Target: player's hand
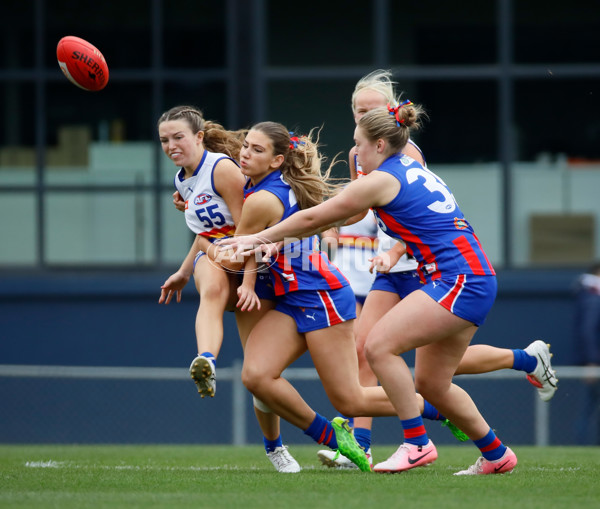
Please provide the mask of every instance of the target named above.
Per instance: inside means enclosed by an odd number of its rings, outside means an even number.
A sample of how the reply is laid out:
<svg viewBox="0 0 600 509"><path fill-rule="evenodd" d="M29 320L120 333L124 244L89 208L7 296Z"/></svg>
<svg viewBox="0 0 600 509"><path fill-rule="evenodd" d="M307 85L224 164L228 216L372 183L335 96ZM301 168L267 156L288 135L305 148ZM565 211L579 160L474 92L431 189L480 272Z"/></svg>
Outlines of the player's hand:
<svg viewBox="0 0 600 509"><path fill-rule="evenodd" d="M239 261L239 256L246 257L260 250L260 246L262 242L259 238L254 235L244 235L240 236L237 236L225 238L218 240L214 244L219 246L219 250L225 251L233 249L233 253L231 256L231 261Z"/></svg>
<svg viewBox="0 0 600 509"><path fill-rule="evenodd" d="M242 284L237 289L238 301L236 307L243 311L252 311L255 306L259 310L261 309L260 300L253 289L246 285Z"/></svg>
<svg viewBox="0 0 600 509"><path fill-rule="evenodd" d="M185 202L179 192L180 191L175 191L172 196L173 198L173 203L176 209L183 212L185 211Z"/></svg>
<svg viewBox="0 0 600 509"><path fill-rule="evenodd" d="M186 276L178 271L170 276L161 287L161 294L158 303L161 304L169 304L174 296L175 294L177 303L181 302L181 292L189 280L189 276Z"/></svg>
<svg viewBox="0 0 600 509"><path fill-rule="evenodd" d="M367 260L370 262L369 271L370 273L377 272L384 273L388 273L393 265L394 265L391 261L390 257L387 253L383 253Z"/></svg>

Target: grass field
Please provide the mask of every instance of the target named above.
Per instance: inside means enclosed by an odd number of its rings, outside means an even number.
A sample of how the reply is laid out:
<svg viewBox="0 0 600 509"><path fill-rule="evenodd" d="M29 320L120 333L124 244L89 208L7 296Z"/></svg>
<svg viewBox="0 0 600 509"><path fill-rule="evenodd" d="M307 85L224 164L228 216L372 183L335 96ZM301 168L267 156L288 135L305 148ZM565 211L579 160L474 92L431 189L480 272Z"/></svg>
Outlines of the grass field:
<svg viewBox="0 0 600 509"><path fill-rule="evenodd" d="M304 468L300 474L277 474L259 446L236 447L228 446L105 446L47 445L0 446L0 508L180 508L351 508L435 507L444 509L478 507L535 508L600 507L600 447L513 447L520 461L512 475L457 477L451 474L472 464L478 455L475 448L467 445L439 447L439 458L434 465L395 475L368 474L355 471L337 471L321 466L316 457L317 446L291 446L290 450ZM381 461L395 450L393 446L379 446L374 451L376 461Z"/></svg>

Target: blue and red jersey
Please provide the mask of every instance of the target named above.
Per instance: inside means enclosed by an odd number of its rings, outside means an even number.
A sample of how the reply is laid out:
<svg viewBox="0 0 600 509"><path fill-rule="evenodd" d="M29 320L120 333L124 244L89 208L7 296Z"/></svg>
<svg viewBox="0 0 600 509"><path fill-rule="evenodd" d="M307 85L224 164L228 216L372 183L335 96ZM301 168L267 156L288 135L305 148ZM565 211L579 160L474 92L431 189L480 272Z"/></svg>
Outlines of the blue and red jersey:
<svg viewBox="0 0 600 509"><path fill-rule="evenodd" d="M494 276L495 272L470 224L466 220L449 188L439 177L408 156L395 154L389 158L376 170L391 174L401 183L400 191L392 201L385 206L374 208L380 227L389 235L405 242L408 253L417 259L419 274L423 282L443 278L449 278L462 274L485 275Z"/></svg>
<svg viewBox="0 0 600 509"><path fill-rule="evenodd" d="M320 250L319 238L316 235L286 244L276 257L272 258L269 266L276 296L300 290L331 290L350 285L348 281L335 265L330 261L325 253ZM254 186L249 179L244 188L244 198L257 191L267 191L273 194L280 200L284 207L283 220L299 210L295 195L289 184L284 179L281 172L277 170L271 173Z"/></svg>

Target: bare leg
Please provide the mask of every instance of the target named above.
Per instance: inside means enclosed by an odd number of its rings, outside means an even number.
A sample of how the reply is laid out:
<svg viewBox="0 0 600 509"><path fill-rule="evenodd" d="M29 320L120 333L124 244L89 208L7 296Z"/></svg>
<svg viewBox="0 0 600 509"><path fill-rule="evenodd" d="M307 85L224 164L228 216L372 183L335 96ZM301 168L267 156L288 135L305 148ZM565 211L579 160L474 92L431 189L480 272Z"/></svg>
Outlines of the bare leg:
<svg viewBox="0 0 600 509"><path fill-rule="evenodd" d="M253 328L266 313L275 306L275 302L268 300L261 300L261 309L249 312L235 311L236 319L242 347L245 350L247 340ZM280 421L279 416L271 412L263 412L254 405L254 411L263 435L269 440L276 440L280 435Z"/></svg>
<svg viewBox="0 0 600 509"><path fill-rule="evenodd" d="M361 385L365 387L375 387L378 383L376 375L373 372L365 356L364 347L368 334L380 318L397 304L400 300L399 296L394 293L377 290L372 290L368 295L366 299L360 316L355 325L355 335L359 369L359 380ZM372 417L356 417L354 421L354 428L372 429Z"/></svg>
<svg viewBox="0 0 600 509"><path fill-rule="evenodd" d="M421 291L415 291L400 302L376 324L367 339L366 349L367 359L395 407L398 417L403 420L413 418L420 414L414 393L416 385L420 393L472 439L478 439L486 435L490 428L467 393L452 383L452 378L471 339L477 329L470 323L453 315ZM399 354L416 349L415 384L406 364Z"/></svg>
<svg viewBox="0 0 600 509"><path fill-rule="evenodd" d="M513 367L514 357L512 350L508 349L494 347L489 345L470 345L467 349L457 369L455 374L475 374L486 373L502 369L510 369Z"/></svg>
<svg viewBox="0 0 600 509"><path fill-rule="evenodd" d="M281 377L283 371L306 351L306 343L303 336L297 333L295 321L289 316L274 310L269 310L264 317L253 329L249 336L246 344L242 380L248 389L274 412L292 424L304 430L308 428L314 419L316 414L287 380Z"/></svg>
<svg viewBox="0 0 600 509"><path fill-rule="evenodd" d="M194 273L195 285L200 297L200 301L195 324L198 353L210 352L217 358L223 340L223 322L222 317L230 297L230 285L228 273L209 262L208 257L204 256L197 261Z"/></svg>

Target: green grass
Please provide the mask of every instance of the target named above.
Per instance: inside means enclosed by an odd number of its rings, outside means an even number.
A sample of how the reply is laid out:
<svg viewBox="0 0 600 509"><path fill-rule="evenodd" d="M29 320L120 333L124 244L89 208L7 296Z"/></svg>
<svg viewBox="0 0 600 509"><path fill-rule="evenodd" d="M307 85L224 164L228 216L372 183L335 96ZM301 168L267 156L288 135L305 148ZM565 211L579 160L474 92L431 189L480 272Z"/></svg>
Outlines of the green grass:
<svg viewBox="0 0 600 509"><path fill-rule="evenodd" d="M466 445L439 447L439 458L434 465L394 475L369 474L356 471L337 471L321 466L316 457L317 446L291 446L290 450L304 468L300 474L277 474L266 458L262 447L202 446L98 446L54 445L0 446L0 508L178 508L312 508L370 508L419 507L444 509L478 507L535 508L600 507L600 447L513 447L519 458L518 468L510 475L456 477L451 474L472 464L478 455L475 447ZM376 461L382 461L395 450L393 446L377 446L374 451Z"/></svg>

